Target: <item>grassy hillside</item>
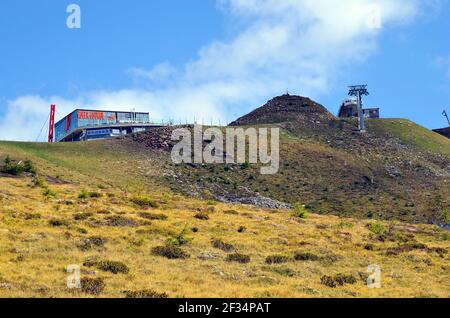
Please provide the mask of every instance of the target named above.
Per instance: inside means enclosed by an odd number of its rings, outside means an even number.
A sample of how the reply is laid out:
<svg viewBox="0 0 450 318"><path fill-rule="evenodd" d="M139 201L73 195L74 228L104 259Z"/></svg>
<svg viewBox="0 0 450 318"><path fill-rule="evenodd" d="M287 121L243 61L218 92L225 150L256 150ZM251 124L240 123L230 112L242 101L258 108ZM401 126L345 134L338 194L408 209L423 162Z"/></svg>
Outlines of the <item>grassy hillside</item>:
<svg viewBox="0 0 450 318"><path fill-rule="evenodd" d="M420 151L429 151L444 155L450 158L450 139L436 133L418 125L415 123L408 120L400 119L384 119L382 120L374 120L370 122L370 127L380 133L385 133L398 138L404 143L413 146Z"/></svg>
<svg viewBox="0 0 450 318"><path fill-rule="evenodd" d="M436 226L421 224L430 218L441 219L448 217L449 193L447 169L449 142L406 121L384 120L369 122L369 135L355 134L353 121L337 121L305 127L296 123L282 123L281 172L274 176L259 176L257 166L173 166L166 151L154 150L138 140L129 139L70 144L48 144L0 142L0 160L8 155L15 160L32 160L37 170L36 176L26 173L20 176L0 175L0 297L24 296L43 297L393 297L450 297L450 280L449 232ZM285 202L302 203L294 210L273 210L238 204L214 202L215 195L243 194L242 185L256 193ZM66 267L72 264L81 266L82 289L74 291L66 288ZM382 273L382 289L369 289L366 284L368 265L380 265ZM223 288L216 288L218 281Z"/></svg>
<svg viewBox="0 0 450 318"><path fill-rule="evenodd" d="M297 202L305 203L310 211L315 213L381 219L394 219L412 222L442 222L443 207L450 207L450 189L447 184L450 180L450 140L410 122L402 120L378 120L368 121L369 131L366 135L356 132L356 120L336 120L314 124L295 121L277 124L282 130L280 156L280 171L277 175L264 176L259 174L259 166L242 167L210 166L186 166L174 167L178 178L168 180L174 189L188 193L201 193L203 188L225 197L239 196L248 190L284 202L293 204ZM183 184L178 183L180 179L185 180Z"/></svg>
<svg viewBox="0 0 450 318"><path fill-rule="evenodd" d="M46 184L52 194L33 182L31 177L11 178L1 177L0 182L0 297L262 297L449 297L449 234L436 227L424 225L408 225L397 222L380 222L314 215L304 218L294 215L292 211L270 211L242 205L229 205L186 198L168 193L163 194L149 190L144 194L124 191L111 187L105 189L85 188L71 184ZM73 264L81 266L82 289L73 291L66 289L66 268ZM366 286L367 267L372 264L380 265L382 272L382 289L371 289Z"/></svg>

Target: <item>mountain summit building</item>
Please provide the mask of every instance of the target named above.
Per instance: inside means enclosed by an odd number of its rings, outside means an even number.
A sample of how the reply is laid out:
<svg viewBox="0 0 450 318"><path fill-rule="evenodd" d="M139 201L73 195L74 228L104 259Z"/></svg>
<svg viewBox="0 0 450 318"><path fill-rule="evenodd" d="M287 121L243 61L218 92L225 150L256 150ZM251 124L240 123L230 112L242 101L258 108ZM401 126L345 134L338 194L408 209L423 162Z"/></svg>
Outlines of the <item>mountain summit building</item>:
<svg viewBox="0 0 450 318"><path fill-rule="evenodd" d="M148 130L152 128L160 127L163 125L157 125L150 122L149 113L135 112L111 111L77 109L59 121L55 125L55 142L71 142L92 140L105 139Z"/></svg>
<svg viewBox="0 0 450 318"><path fill-rule="evenodd" d="M339 110L338 117L343 118L358 117L358 104L356 100L352 99L346 99L341 105L340 109ZM365 118L369 118L376 119L380 118L380 108L367 108L362 110Z"/></svg>

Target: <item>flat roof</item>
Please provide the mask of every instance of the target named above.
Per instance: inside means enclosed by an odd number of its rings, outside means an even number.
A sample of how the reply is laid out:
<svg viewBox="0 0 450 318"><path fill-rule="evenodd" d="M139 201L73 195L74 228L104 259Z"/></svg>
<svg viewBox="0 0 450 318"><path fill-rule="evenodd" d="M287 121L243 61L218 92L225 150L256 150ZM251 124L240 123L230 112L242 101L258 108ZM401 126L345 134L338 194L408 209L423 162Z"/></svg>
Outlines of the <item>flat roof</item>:
<svg viewBox="0 0 450 318"><path fill-rule="evenodd" d="M148 112L144 112L128 111L121 111L103 110L85 109L81 108L77 108L68 114L58 121L55 123L58 124L63 121L70 115L78 111L98 112L103 112L120 113L126 113L145 114L151 114Z"/></svg>

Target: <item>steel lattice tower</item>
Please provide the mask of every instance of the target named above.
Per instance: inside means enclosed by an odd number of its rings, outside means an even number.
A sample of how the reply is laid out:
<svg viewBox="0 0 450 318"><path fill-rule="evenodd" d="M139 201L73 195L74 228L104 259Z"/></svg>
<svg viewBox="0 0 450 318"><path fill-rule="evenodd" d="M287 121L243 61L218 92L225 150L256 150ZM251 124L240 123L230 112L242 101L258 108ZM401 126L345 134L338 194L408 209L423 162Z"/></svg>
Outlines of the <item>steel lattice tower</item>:
<svg viewBox="0 0 450 318"><path fill-rule="evenodd" d="M357 97L358 109L358 113L359 123L358 127L360 132L366 132L364 118L362 96L368 96L369 94L367 87L367 85L356 85L354 86L349 86L349 96L355 96Z"/></svg>

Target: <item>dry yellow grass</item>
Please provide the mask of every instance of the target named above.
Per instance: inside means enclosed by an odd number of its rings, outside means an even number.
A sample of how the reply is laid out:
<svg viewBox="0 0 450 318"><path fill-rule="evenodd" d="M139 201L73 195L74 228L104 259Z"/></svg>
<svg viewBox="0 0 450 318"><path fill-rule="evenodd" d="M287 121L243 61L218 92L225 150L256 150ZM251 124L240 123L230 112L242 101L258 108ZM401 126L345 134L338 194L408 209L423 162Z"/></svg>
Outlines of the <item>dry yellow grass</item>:
<svg viewBox="0 0 450 318"><path fill-rule="evenodd" d="M433 226L378 222L391 230L394 239L380 242L366 225L375 221L311 215L305 220L294 217L291 211L270 211L248 206L223 204L190 199L169 193L162 196L160 191L146 194L160 204L158 208L141 209L129 201L136 194L112 187L104 189L85 189L101 193L101 198L78 199L82 187L74 184L48 185L57 196L45 198L42 188L34 186L30 177L14 178L0 177L0 297L93 297L87 294L66 289L66 267L71 264L79 264L82 269L82 277L102 277L107 285L99 297L124 297L124 291L153 289L170 297L450 297L450 254L437 253L433 248L441 248L448 252L450 245L447 233ZM171 260L150 254L151 249L165 244L167 239L183 230L185 226L199 229L186 235L193 241L181 247L191 258ZM82 265L88 257L123 262L130 270L128 274L114 274ZM213 247L211 239L219 239L234 246L238 252L251 256L251 261L247 264L226 262L227 253ZM340 274L353 275L357 280L356 284L333 288L321 284L321 276ZM382 272L382 289L369 289L363 279L370 264L380 265ZM406 241L424 244L427 248L406 251L395 256L386 255L387 249L403 245ZM115 215L134 220L139 226L116 227L104 224L107 217ZM335 257L335 261L296 261L292 259L295 252L308 252L321 257ZM94 247L84 251L80 248L85 238L97 236L107 239L104 247ZM265 258L272 255L284 255L291 258L286 264L266 265ZM167 215L167 220L146 220L138 215L142 211ZM209 220L201 220L194 217L200 210L209 214ZM93 213L85 220L74 220L76 213ZM61 226L49 225L51 219L65 220L68 224ZM368 244L373 244L373 252L363 248ZM238 232L239 227L245 227L246 231ZM206 259L199 259L200 255L206 255Z"/></svg>

